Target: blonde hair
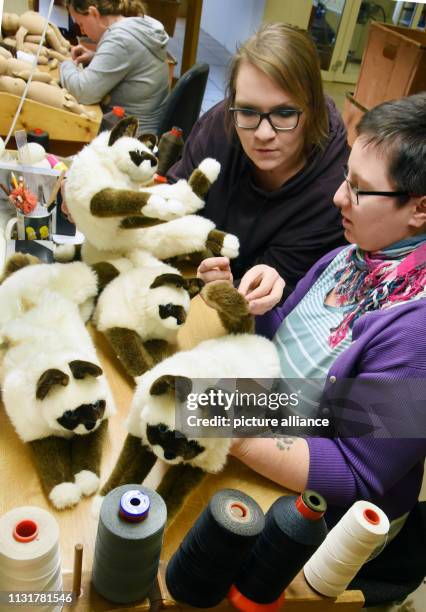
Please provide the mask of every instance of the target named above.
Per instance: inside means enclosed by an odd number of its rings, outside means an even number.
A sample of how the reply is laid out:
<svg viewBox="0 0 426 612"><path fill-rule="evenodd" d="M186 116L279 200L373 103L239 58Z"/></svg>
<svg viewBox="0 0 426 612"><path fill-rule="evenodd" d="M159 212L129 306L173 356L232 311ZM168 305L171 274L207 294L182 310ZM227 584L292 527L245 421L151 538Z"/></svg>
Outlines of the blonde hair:
<svg viewBox="0 0 426 612"><path fill-rule="evenodd" d="M111 15L121 15L125 17L144 16L145 14L145 8L143 2L139 0L66 0L66 6L72 8L76 13L83 14L87 14L90 6L96 7L102 16Z"/></svg>
<svg viewBox="0 0 426 612"><path fill-rule="evenodd" d="M281 88L291 94L299 108L303 111L306 118L305 127L305 149L308 153L313 146L324 147L325 142L328 135L328 115L322 83L319 59L315 45L307 33L295 27L280 23L270 23L264 25L244 43L239 47L231 62L228 88L227 107L229 108L234 104L236 92L236 82L241 63L247 61L267 75ZM227 116L227 128L231 127L231 119Z"/></svg>

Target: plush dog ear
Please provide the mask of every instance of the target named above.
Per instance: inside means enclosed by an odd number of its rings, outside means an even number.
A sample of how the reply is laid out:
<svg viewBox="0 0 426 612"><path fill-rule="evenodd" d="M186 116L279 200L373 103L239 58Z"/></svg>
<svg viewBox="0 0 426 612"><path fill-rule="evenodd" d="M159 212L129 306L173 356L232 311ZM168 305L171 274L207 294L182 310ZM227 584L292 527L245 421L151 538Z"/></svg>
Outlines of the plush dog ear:
<svg viewBox="0 0 426 612"><path fill-rule="evenodd" d="M65 373L58 369L53 369L53 368L45 371L40 377L37 383L36 391L36 395L37 399L42 400L45 398L51 389L53 387L58 385L67 386L69 382L69 376Z"/></svg>
<svg viewBox="0 0 426 612"><path fill-rule="evenodd" d="M138 127L138 121L136 117L132 116L123 119L117 123L111 131L109 139L108 146L112 146L119 138L126 136L135 137Z"/></svg>
<svg viewBox="0 0 426 612"><path fill-rule="evenodd" d="M150 133L146 133L139 136L138 139L141 142L152 151L157 144L158 140L157 136L154 134Z"/></svg>
<svg viewBox="0 0 426 612"><path fill-rule="evenodd" d="M169 273L165 273L160 275L156 277L150 286L151 290L162 286L171 285L175 286L179 288L181 287L186 288L186 284L187 284L186 280L181 275Z"/></svg>
<svg viewBox="0 0 426 612"><path fill-rule="evenodd" d="M204 285L205 284L203 280L195 277L193 278L185 279L186 283L186 288L188 291L189 295L191 299L200 293Z"/></svg>
<svg viewBox="0 0 426 612"><path fill-rule="evenodd" d="M162 395L170 391L175 395L181 403L185 400L192 389L192 380L183 376L167 375L163 375L155 380L150 389L150 395Z"/></svg>
<svg viewBox="0 0 426 612"><path fill-rule="evenodd" d="M97 365L91 362L80 360L74 360L68 364L73 375L74 379L82 379L88 376L98 377L103 374L103 370Z"/></svg>

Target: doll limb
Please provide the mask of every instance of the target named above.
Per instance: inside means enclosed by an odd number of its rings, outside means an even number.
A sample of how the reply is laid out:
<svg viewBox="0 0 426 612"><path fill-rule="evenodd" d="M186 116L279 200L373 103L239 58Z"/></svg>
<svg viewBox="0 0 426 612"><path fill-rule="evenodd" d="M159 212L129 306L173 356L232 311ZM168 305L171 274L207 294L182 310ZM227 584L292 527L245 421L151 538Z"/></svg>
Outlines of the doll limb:
<svg viewBox="0 0 426 612"><path fill-rule="evenodd" d="M168 522L170 523L182 506L185 498L190 492L194 488L202 481L206 474L202 469L186 464L180 464L176 465L172 465L164 476L160 484L157 488L157 492L161 495L165 502L167 507L168 517Z"/></svg>
<svg viewBox="0 0 426 612"><path fill-rule="evenodd" d="M155 363L153 356L147 351L141 338L134 330L125 328L115 327L103 332L128 374L133 377L140 376L153 367Z"/></svg>
<svg viewBox="0 0 426 612"><path fill-rule="evenodd" d="M124 484L135 483L142 483L155 463L157 458L146 446L142 446L141 438L128 434L115 467L109 478L101 489L100 494L103 496L116 487Z"/></svg>
<svg viewBox="0 0 426 612"><path fill-rule="evenodd" d="M80 488L73 482L73 477L71 467L71 441L67 439L51 436L46 438L32 441L29 443L33 450L40 478L44 489L50 500L56 508L61 509L75 505L80 500L81 494Z"/></svg>
<svg viewBox="0 0 426 612"><path fill-rule="evenodd" d="M127 215L136 215L144 219L143 209L152 195L131 190L121 189L106 188L95 194L91 200L90 205L90 211L94 216L101 217L113 217ZM149 225L156 225L165 221L150 217L146 217L145 227Z"/></svg>
<svg viewBox="0 0 426 612"><path fill-rule="evenodd" d="M99 487L100 466L102 453L102 449L109 422L105 419L93 433L86 435L75 436L72 441L71 448L72 474L73 472L75 482L80 489L83 495L92 495Z"/></svg>

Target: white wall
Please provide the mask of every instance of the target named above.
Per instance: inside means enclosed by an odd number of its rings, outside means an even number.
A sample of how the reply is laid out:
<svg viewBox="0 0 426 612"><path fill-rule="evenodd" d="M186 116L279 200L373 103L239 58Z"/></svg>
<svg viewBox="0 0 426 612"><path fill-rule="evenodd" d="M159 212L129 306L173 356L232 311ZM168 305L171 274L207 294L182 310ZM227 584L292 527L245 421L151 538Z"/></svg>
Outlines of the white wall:
<svg viewBox="0 0 426 612"><path fill-rule="evenodd" d="M238 43L246 40L258 27L262 21L264 10L265 0L204 0L201 22L201 28L215 39L227 49L230 53L234 53Z"/></svg>
<svg viewBox="0 0 426 612"><path fill-rule="evenodd" d="M28 0L4 0L4 12L7 12L21 14L30 9Z"/></svg>

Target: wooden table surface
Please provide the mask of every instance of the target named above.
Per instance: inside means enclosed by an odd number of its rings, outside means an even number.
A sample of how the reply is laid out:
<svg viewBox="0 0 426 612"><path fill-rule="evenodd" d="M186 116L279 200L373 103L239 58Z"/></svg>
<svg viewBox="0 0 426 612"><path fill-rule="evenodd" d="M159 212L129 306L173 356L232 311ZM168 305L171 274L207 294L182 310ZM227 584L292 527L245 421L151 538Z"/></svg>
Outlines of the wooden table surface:
<svg viewBox="0 0 426 612"><path fill-rule="evenodd" d="M0 408L0 515L17 506L34 505L44 508L54 515L59 523L62 555L62 565L68 585L73 562L73 549L75 544L81 542L84 547L83 561L85 597L73 608L80 610L125 610L146 609L148 605L124 607L109 604L92 593L90 597L87 593L95 543L97 524L90 511L91 498L85 499L75 508L63 511L56 511L48 503L42 492L29 448L18 439L4 412ZM182 539L215 492L226 487L240 489L251 495L259 504L265 512L276 498L287 492L282 488L250 470L236 460L231 458L222 474L208 476L190 495L181 511L166 532L162 556L165 563L177 548ZM102 481L107 478L120 452L122 443L126 435L123 424L131 399L133 390L132 383L126 376L106 342L99 334L93 333L99 354L117 406L117 413L110 421L108 437L105 444L102 468ZM336 600L319 596L312 591L300 574L288 588L286 609L311 610L353 610L361 608L363 601L361 593L357 591L346 592ZM179 347L185 349L190 348L208 337L215 337L223 333L216 314L198 297L192 301L191 311L186 323L179 335ZM147 486L156 487L166 465L158 462L145 482ZM170 598L163 584L161 596L163 607L178 607ZM224 609L229 606L225 601L220 607Z"/></svg>

